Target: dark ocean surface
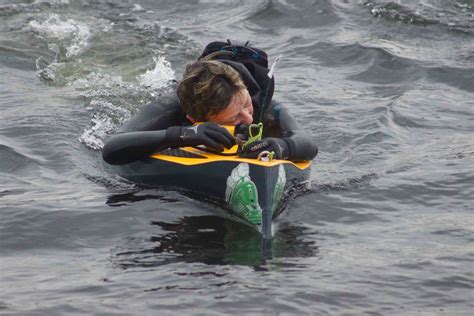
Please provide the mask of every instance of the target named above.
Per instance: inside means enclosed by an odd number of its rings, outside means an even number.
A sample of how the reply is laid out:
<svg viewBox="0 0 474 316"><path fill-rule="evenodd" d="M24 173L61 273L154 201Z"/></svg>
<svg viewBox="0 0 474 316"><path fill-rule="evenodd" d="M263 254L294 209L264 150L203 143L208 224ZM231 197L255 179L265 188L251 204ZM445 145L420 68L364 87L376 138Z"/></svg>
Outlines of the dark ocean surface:
<svg viewBox="0 0 474 316"><path fill-rule="evenodd" d="M213 1L209 0L165 1L0 1L0 315L168 315L269 314L473 315L474 295L474 0L439 0ZM313 136L321 151L312 165L312 190L292 201L279 220L271 248L264 251L259 234L245 225L230 219L223 210L172 191L139 188L106 172L99 153L104 140L147 102L158 99L181 74L186 63L197 57L208 41L229 39L250 43L268 51L271 60L281 54L275 95Z"/></svg>

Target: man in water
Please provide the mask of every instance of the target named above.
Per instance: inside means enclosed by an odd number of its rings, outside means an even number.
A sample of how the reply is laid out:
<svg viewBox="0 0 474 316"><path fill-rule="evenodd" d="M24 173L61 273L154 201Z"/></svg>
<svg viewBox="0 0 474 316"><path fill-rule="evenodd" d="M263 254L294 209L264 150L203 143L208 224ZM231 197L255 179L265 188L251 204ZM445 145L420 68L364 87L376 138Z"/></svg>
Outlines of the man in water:
<svg viewBox="0 0 474 316"><path fill-rule="evenodd" d="M124 125L106 143L102 151L103 159L110 164L126 164L147 157L154 152L169 148L203 145L217 151L232 147L235 143L235 138L222 125L248 125L259 120L263 120L264 130L263 139L248 146L239 154L243 157L255 158L263 151L271 151L275 153L274 158L297 161L313 159L317 154L317 149L309 134L300 127L279 103L271 102L266 110L262 100L271 100L273 93L273 81L268 78L267 73L266 60L243 58L235 53L238 49L265 54L261 51L245 46L232 45L231 53L221 47L214 49L226 43L214 42L208 45L199 60L187 66L182 79L177 88L177 95L164 97L159 104L150 104ZM201 124L192 125L199 122L206 122Z"/></svg>

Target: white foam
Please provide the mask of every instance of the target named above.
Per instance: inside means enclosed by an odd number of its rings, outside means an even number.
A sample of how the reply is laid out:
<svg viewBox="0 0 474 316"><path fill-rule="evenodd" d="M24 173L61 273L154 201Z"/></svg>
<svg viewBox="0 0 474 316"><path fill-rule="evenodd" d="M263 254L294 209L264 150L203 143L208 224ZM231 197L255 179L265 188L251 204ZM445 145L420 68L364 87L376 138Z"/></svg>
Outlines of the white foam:
<svg viewBox="0 0 474 316"><path fill-rule="evenodd" d="M40 22L33 20L29 24L32 29L48 39L59 42L60 43L50 43L50 48L56 53L58 53L57 45L64 46L66 50L66 57L70 58L71 57L76 56L82 53L88 45L88 41L92 35L90 29L86 24L70 19L65 20L56 14L52 14L46 21Z"/></svg>
<svg viewBox="0 0 474 316"><path fill-rule="evenodd" d="M47 82L53 82L57 81L58 73L59 75L61 68L65 66L64 65L63 63L53 62L42 69L39 65L40 61L39 57L36 62L36 68L38 69L37 74L41 79Z"/></svg>
<svg viewBox="0 0 474 316"><path fill-rule="evenodd" d="M79 139L80 141L90 148L100 150L104 145L103 140L108 130L112 130L113 125L110 119L106 119L105 121L94 118L93 117L92 122L93 126L90 128L85 130Z"/></svg>
<svg viewBox="0 0 474 316"><path fill-rule="evenodd" d="M100 149L103 147L105 138L116 130L117 126L121 125L131 116L131 112L123 107L118 106L106 101L94 100L90 102L88 109L95 112L91 122L92 126L87 128L79 138L80 141L90 148L95 149Z"/></svg>
<svg viewBox="0 0 474 316"><path fill-rule="evenodd" d="M143 74L137 77L137 82L127 82L120 76L94 72L89 74L83 78L78 79L73 82L72 86L82 93L80 94L87 99L91 100L87 109L93 113L91 122L78 139L89 148L96 149L101 149L104 144L104 140L128 120L131 116L141 105L149 102L154 99L156 94L167 89L175 76L170 64L164 57L155 58L155 67L147 71Z"/></svg>
<svg viewBox="0 0 474 316"><path fill-rule="evenodd" d="M125 96L136 93L131 85L123 81L122 77L109 75L93 72L89 74L84 78L81 78L73 82L72 84L77 90L83 91L81 95L87 98L93 99L100 98L109 97L114 97Z"/></svg>
<svg viewBox="0 0 474 316"><path fill-rule="evenodd" d="M154 56L155 65L154 69L148 70L143 74L137 77L137 79L141 86L148 88L152 90L151 93L155 90L161 90L169 86L171 81L175 79L175 74L172 68L170 63L162 56L156 58Z"/></svg>
<svg viewBox="0 0 474 316"><path fill-rule="evenodd" d="M133 6L132 11L135 12L142 12L146 10L139 4L133 4Z"/></svg>

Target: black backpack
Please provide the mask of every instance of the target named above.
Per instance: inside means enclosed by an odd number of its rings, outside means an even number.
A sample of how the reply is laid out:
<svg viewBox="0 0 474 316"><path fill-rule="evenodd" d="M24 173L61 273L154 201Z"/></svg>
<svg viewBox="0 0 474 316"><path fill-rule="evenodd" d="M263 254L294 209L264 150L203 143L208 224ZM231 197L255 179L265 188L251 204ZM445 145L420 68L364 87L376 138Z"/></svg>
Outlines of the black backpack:
<svg viewBox="0 0 474 316"><path fill-rule="evenodd" d="M205 48L199 59L201 59L210 54L221 51L224 52L228 52L232 53L219 56L219 59L227 59L233 61L239 62L244 64L253 63L268 69L268 58L267 53L260 49L254 47L248 46L249 42L246 42L244 45L234 44L228 39L227 42L223 42L217 41L209 43Z"/></svg>

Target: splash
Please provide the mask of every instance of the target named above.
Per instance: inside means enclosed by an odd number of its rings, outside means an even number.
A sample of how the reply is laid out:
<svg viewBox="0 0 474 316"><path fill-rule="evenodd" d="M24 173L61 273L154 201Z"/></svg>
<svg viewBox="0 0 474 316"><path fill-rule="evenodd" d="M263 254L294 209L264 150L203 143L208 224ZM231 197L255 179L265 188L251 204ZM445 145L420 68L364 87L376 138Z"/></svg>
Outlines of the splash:
<svg viewBox="0 0 474 316"><path fill-rule="evenodd" d="M157 57L159 58L154 57L155 66L154 69L148 70L143 74L137 77L137 79L140 85L153 91L160 90L169 86L170 82L175 79L175 74L169 62L165 58L164 56Z"/></svg>
<svg viewBox="0 0 474 316"><path fill-rule="evenodd" d="M74 82L73 87L80 91L82 96L91 100L87 109L93 113L90 126L85 129L79 140L89 148L99 150L103 147L105 139L128 120L142 105L150 102L156 99L157 95L169 88L175 77L174 73L169 62L163 57L154 58L155 63L155 67L138 76L136 82L126 82L119 76L115 75L107 75L100 73L92 73Z"/></svg>
<svg viewBox="0 0 474 316"><path fill-rule="evenodd" d="M130 111L121 107L115 105L109 102L94 100L90 102L89 109L95 112L91 121L91 127L87 128L79 138L80 141L90 148L100 150L104 145L103 140L119 126L125 122L130 116Z"/></svg>
<svg viewBox="0 0 474 316"><path fill-rule="evenodd" d="M147 11L139 4L133 4L132 12L142 12Z"/></svg>
<svg viewBox="0 0 474 316"><path fill-rule="evenodd" d="M39 22L34 20L29 23L31 29L49 40L48 48L56 54L56 56L61 56L63 53L63 49L66 58L70 58L81 54L85 50L92 35L90 29L86 24L70 19L65 20L56 14L52 14L45 22Z"/></svg>
<svg viewBox="0 0 474 316"><path fill-rule="evenodd" d="M85 77L77 80L72 85L76 90L80 91L81 95L90 101L87 108L88 111L92 112L92 118L90 124L78 139L88 147L92 149L101 149L104 144L104 139L126 121L131 116L133 99L137 100L141 94L139 90L131 84L124 82L120 76L113 76L96 73L92 73Z"/></svg>
<svg viewBox="0 0 474 316"><path fill-rule="evenodd" d="M114 50L117 46L114 40L114 35L123 41L123 33L130 31L122 29L123 25L117 25L113 22L94 17L85 17L80 20L57 14L52 14L42 18L35 17L28 25L28 30L34 33L54 56L53 58L43 57L38 58L36 64L38 77L45 83L54 86L73 86L86 101L91 115L91 121L78 139L91 149L101 149L104 144L104 140L117 129L144 104L148 103L157 97L172 84L175 74L169 62L162 56L153 57L154 62L150 68L140 75L131 77L130 72L136 71L131 60L141 65L149 63L151 59L135 60L134 56L142 56L141 48L131 45L120 51L118 58ZM123 56L124 61L117 70L110 66ZM144 10L141 6L135 5L132 11L140 13ZM161 32L157 34L161 39L164 35ZM164 46L169 40L164 39ZM136 32L143 32L140 28Z"/></svg>

